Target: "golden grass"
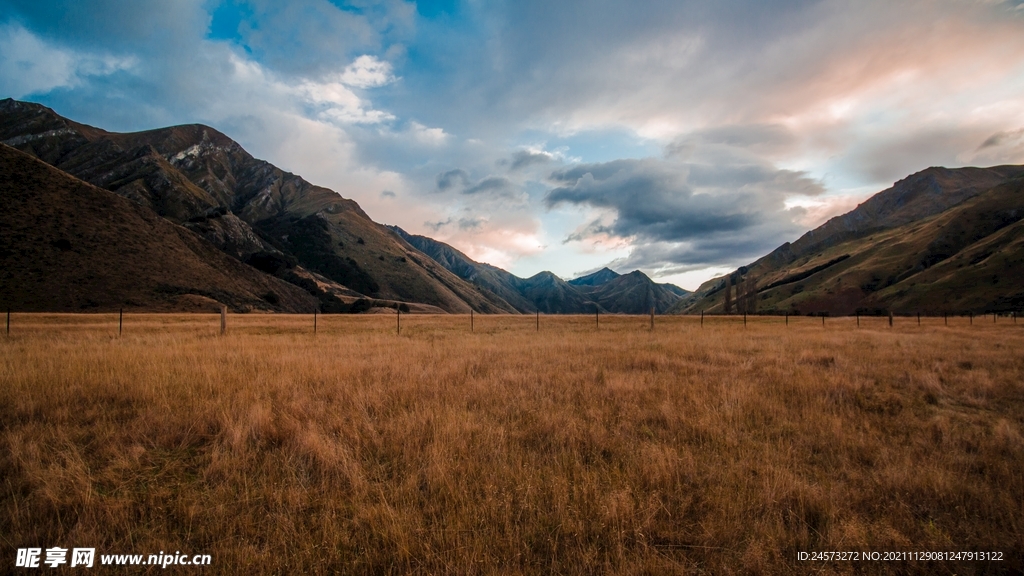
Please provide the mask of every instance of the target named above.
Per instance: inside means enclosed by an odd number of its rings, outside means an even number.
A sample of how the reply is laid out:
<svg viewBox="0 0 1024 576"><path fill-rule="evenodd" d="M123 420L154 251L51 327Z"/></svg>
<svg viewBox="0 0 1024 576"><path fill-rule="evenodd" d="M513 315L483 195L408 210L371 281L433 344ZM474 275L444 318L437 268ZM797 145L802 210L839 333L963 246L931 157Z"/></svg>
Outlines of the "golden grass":
<svg viewBox="0 0 1024 576"><path fill-rule="evenodd" d="M216 315L129 315L118 339L116 315L13 315L11 337L0 339L0 546L5 566L13 566L14 548L95 546L100 553L211 553L210 573L257 574L728 573L995 573L1019 571L1024 553L1024 323L930 319L900 319L891 331L885 319L831 319L756 318L745 329L738 318L659 317L652 333L646 317L603 316L596 332L593 317L542 317L539 334L531 316L476 316L473 334L466 316L402 316L402 336L395 336L395 316L320 316L314 337L311 316L231 316L223 338ZM1002 551L1003 562L800 563L796 553L819 550Z"/></svg>

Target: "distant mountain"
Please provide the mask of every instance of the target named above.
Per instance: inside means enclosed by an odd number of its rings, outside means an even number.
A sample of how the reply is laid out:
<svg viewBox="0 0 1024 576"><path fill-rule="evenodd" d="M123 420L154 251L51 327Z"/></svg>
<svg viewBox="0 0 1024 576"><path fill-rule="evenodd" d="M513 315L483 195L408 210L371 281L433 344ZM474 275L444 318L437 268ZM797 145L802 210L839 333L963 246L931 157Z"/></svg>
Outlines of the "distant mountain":
<svg viewBox="0 0 1024 576"><path fill-rule="evenodd" d="M678 301L681 295L690 294L678 287L653 283L643 272L635 271L626 275L620 275L607 268L566 282L550 272L542 272L525 280L494 266L478 263L449 245L427 237L409 234L397 226L391 226L393 230L411 244L463 279L499 295L519 311L526 313L539 311L546 313L591 313L596 309L606 312L633 314L647 314L653 305L658 313L663 313Z"/></svg>
<svg viewBox="0 0 1024 576"><path fill-rule="evenodd" d="M120 308L175 311L217 311L222 303L237 311L312 312L316 306L315 298L297 286L265 274L225 254L198 235L157 215L153 210L72 177L27 154L0 144L0 297L0 304L19 311L112 311Z"/></svg>
<svg viewBox="0 0 1024 576"><path fill-rule="evenodd" d="M574 286L597 286L606 283L619 277L619 274L606 267L593 273L573 279L567 282Z"/></svg>
<svg viewBox="0 0 1024 576"><path fill-rule="evenodd" d="M605 282L594 285L581 285L575 286L592 298L609 312L629 314L648 314L653 306L657 314L665 313L680 300L680 296L668 289L654 282L641 271L635 271L624 275L619 275Z"/></svg>
<svg viewBox="0 0 1024 576"><path fill-rule="evenodd" d="M725 312L728 285L732 311L850 314L855 313L959 313L1022 310L1024 299L1024 166L1000 166L991 168L929 168L896 183L843 216L836 217L792 243L786 243L759 260L732 273L705 283L698 291L674 306L674 313Z"/></svg>
<svg viewBox="0 0 1024 576"><path fill-rule="evenodd" d="M8 99L0 101L0 141L31 155L71 175L145 206L168 220L191 229L231 256L309 288L326 302L323 290L291 274L296 266L329 282L333 293L351 293L374 299L423 303L451 312L512 312L516 310L500 298L474 287L409 245L390 230L374 222L352 201L252 157L234 141L208 126L188 125L128 134L116 134L65 119L44 106Z"/></svg>
<svg viewBox="0 0 1024 576"><path fill-rule="evenodd" d="M541 312L551 314L584 314L594 312L598 305L589 297L551 272L545 271L525 279L518 279L518 290ZM597 308L604 312L608 311L603 308Z"/></svg>

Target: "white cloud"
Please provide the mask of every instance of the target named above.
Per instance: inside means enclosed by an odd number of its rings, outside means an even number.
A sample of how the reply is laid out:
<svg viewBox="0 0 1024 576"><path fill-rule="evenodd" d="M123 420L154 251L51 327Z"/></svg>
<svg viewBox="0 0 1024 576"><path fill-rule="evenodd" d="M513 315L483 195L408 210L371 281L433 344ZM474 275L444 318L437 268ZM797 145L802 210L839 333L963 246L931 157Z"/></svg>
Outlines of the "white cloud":
<svg viewBox="0 0 1024 576"><path fill-rule="evenodd" d="M371 88L383 86L396 80L390 63L382 61L371 55L361 55L343 70L340 76L340 81L346 85L361 88Z"/></svg>
<svg viewBox="0 0 1024 576"><path fill-rule="evenodd" d="M15 98L48 92L57 88L72 88L85 82L89 77L106 76L122 70L129 70L137 65L137 59L77 52L58 48L46 43L20 25L8 23L0 26L0 93Z"/></svg>

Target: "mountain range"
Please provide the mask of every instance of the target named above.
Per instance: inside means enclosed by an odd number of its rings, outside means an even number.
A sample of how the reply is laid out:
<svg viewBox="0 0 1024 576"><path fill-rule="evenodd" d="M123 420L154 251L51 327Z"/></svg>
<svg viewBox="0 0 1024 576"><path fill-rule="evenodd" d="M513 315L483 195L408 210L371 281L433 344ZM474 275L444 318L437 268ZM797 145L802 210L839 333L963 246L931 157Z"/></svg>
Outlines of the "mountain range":
<svg viewBox="0 0 1024 576"><path fill-rule="evenodd" d="M8 99L0 101L0 140L2 151L3 248L0 299L21 310L80 310L128 307L151 309L209 309L224 304L236 310L355 312L378 308L451 313L583 313L595 310L627 313L664 312L688 292L674 286L656 284L640 271L621 276L604 269L583 283L568 283L547 271L523 280L499 268L475 262L446 244L373 222L355 202L251 156L229 137L206 125L187 125L133 133L115 133L74 122L39 104Z"/></svg>
<svg viewBox="0 0 1024 576"><path fill-rule="evenodd" d="M935 314L1021 311L1024 300L1024 166L999 166L988 168L929 168L899 181L846 214L834 218L791 243L785 243L767 255L724 276L710 280L673 306L672 313L718 313L875 314L891 312Z"/></svg>
<svg viewBox="0 0 1024 576"><path fill-rule="evenodd" d="M692 293L670 284L657 284L639 270L623 275L606 268L568 282L547 271L525 279L471 258L446 243L373 222L354 201L255 158L217 129L196 124L132 133L113 133L66 119L40 104L0 99L0 300L17 310L107 310L121 307L158 310L215 309L224 304L237 311L352 312L401 309L414 312L483 313L649 313L791 313L804 314L1001 312L1024 307L1024 166L952 169L933 167L907 177L858 206L732 273L710 280Z"/></svg>
<svg viewBox="0 0 1024 576"><path fill-rule="evenodd" d="M393 230L408 242L463 279L500 296L522 313L588 313L597 310L608 313L642 314L649 312L652 305L657 313L664 313L689 292L670 284L657 284L639 270L623 276L607 268L566 282L550 272L542 272L524 279L491 265L476 262L458 250L442 242L423 236L410 234L395 225Z"/></svg>

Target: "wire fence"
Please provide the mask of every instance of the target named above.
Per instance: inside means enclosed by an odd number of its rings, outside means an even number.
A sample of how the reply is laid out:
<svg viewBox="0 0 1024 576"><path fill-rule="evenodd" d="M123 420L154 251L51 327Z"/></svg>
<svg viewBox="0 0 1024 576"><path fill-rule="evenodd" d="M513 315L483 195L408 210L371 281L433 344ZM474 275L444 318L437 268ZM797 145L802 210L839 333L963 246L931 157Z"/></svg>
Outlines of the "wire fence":
<svg viewBox="0 0 1024 576"><path fill-rule="evenodd" d="M1018 326L1018 313L960 314L929 315L923 314L856 315L842 316L818 315L735 314L639 315L599 313L589 314L475 314L412 314L395 311L384 314L231 314L223 307L218 314L126 312L122 309L113 313L52 313L7 311L5 329L7 338L20 333L50 330L58 326L68 329L110 329L111 334L120 337L135 330L171 329L177 326L210 331L222 335L238 331L246 333L309 333L314 335L341 332L375 332L408 335L431 330L460 331L485 334L512 331L542 331L548 329L587 331L616 330L668 331L690 329L744 328L799 328L814 327L838 330L861 329L903 329L949 327Z"/></svg>

